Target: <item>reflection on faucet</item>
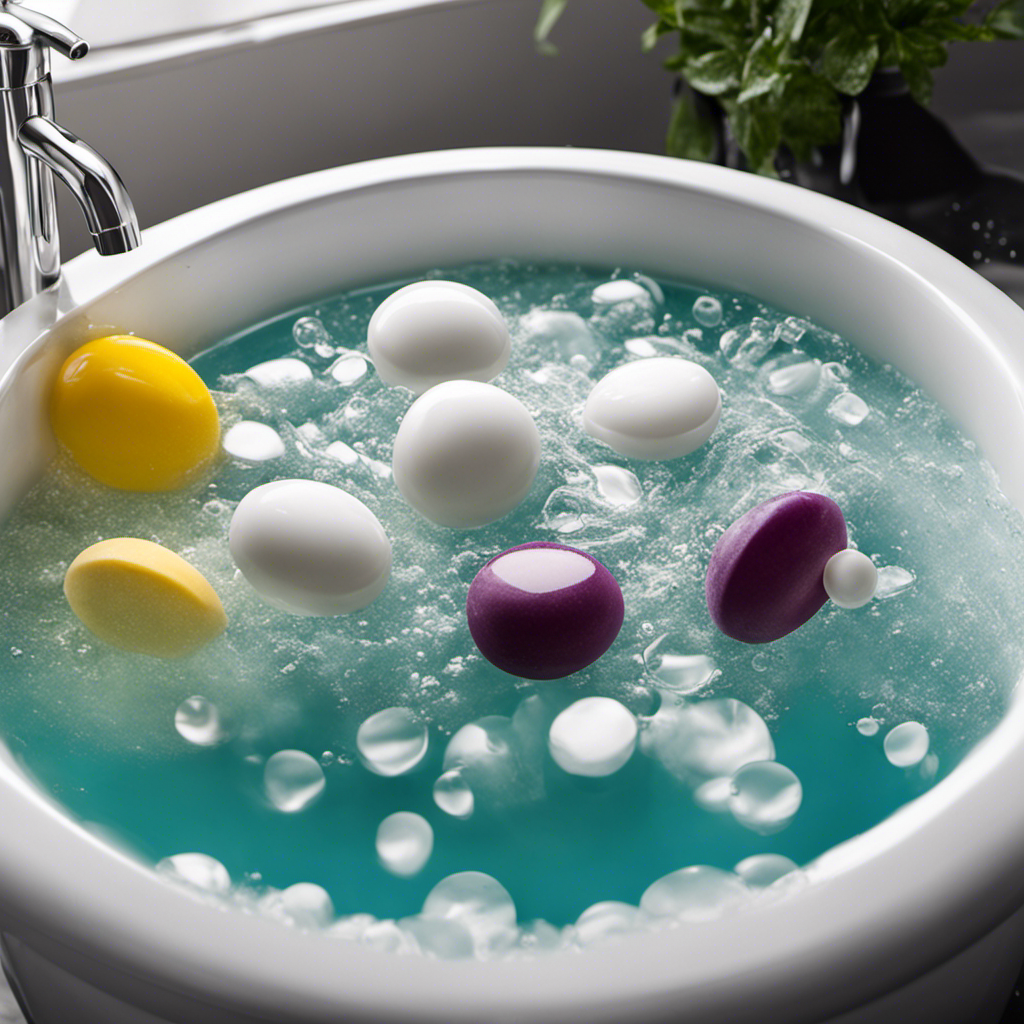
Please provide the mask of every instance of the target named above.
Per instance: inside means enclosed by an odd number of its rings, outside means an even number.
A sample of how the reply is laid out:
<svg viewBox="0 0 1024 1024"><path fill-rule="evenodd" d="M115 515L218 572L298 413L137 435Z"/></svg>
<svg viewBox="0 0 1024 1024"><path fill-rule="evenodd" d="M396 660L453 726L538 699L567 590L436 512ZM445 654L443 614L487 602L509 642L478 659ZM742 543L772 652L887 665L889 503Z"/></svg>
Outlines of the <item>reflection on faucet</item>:
<svg viewBox="0 0 1024 1024"><path fill-rule="evenodd" d="M139 231L132 203L118 174L99 154L53 121L53 92L49 72L49 48L55 49L74 60L87 54L88 44L60 23L9 0L0 0L0 97L4 111L4 139L0 146L0 275L3 287L0 297L0 317L55 283L61 274L53 182L54 173L69 186L83 210L96 248L103 256L122 253L139 245Z"/></svg>

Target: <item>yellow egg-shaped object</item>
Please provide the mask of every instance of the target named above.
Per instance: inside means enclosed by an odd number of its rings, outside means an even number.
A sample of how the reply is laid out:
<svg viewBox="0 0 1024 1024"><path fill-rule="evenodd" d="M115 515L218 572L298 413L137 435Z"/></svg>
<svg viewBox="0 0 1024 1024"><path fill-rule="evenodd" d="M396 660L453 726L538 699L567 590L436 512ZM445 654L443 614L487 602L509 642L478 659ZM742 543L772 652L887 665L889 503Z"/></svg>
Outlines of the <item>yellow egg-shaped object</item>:
<svg viewBox="0 0 1024 1024"><path fill-rule="evenodd" d="M80 347L64 362L52 393L50 408L51 423L58 440L85 471L104 484L121 490L154 492L181 489L201 474L219 452L220 432L218 413L208 389L196 372L175 353L150 341L123 334L94 340Z"/></svg>
<svg viewBox="0 0 1024 1024"><path fill-rule="evenodd" d="M180 556L158 544L143 539L121 538L100 541L81 552L67 569L63 588L73 612L95 636L121 649L162 658L174 658L188 655L219 636L227 626L227 617L218 596L204 576Z"/></svg>

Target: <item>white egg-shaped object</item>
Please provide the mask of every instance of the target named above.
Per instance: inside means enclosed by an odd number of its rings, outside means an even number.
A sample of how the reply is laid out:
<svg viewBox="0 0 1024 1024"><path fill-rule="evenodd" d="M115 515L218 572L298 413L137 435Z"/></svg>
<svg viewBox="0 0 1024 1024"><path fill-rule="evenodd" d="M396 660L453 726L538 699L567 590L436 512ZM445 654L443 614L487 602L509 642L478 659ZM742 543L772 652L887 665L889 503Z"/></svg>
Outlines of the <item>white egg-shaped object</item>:
<svg viewBox="0 0 1024 1024"><path fill-rule="evenodd" d="M380 377L388 384L403 386L419 394L442 382L459 379L490 382L503 370L510 356L511 344L507 326L494 302L475 288L449 281L421 281L403 287L384 300L372 315L368 328L368 348Z"/></svg>
<svg viewBox="0 0 1024 1024"><path fill-rule="evenodd" d="M229 530L229 549L238 568L262 598L275 607L297 615L331 616L352 612L367 606L380 594L389 578L392 558L390 541L376 516L362 502L344 490L321 482L293 478L264 484L247 493L235 510Z"/></svg>
<svg viewBox="0 0 1024 1024"><path fill-rule="evenodd" d="M437 525L459 528L477 528L504 517L526 497L532 486L540 461L540 435L531 415L518 399L490 384L458 379L434 386L415 401L403 418L394 440L392 468L395 482L407 503Z"/></svg>
<svg viewBox="0 0 1024 1024"><path fill-rule="evenodd" d="M583 421L586 432L624 456L647 460L673 459L691 453L707 441L718 424L721 412L721 398L717 384L709 372L698 364L682 358L656 357L627 363L611 371L593 387L585 405Z"/></svg>
<svg viewBox="0 0 1024 1024"><path fill-rule="evenodd" d="M848 548L833 554L825 565L823 573L823 584L826 592L831 600L840 607L850 609L862 607L871 600L877 587L878 575L877 569L869 557L856 549Z"/></svg>

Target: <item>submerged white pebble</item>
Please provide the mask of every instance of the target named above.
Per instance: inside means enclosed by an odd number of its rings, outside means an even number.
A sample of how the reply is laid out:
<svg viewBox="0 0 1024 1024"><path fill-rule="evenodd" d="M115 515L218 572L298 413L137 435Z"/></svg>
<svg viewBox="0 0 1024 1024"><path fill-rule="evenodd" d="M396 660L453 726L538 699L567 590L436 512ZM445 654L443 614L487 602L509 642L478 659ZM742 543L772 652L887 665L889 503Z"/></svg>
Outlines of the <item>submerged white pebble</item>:
<svg viewBox="0 0 1024 1024"><path fill-rule="evenodd" d="M830 416L840 423L849 426L857 426L866 419L870 411L869 406L861 397L851 392L844 392L836 397L829 405L827 411Z"/></svg>
<svg viewBox="0 0 1024 1024"><path fill-rule="evenodd" d="M376 849L379 861L386 870L401 877L410 877L421 871L431 856L434 840L433 829L426 819L416 813L400 811L390 815L381 822L376 833Z"/></svg>
<svg viewBox="0 0 1024 1024"><path fill-rule="evenodd" d="M747 763L733 774L730 789L729 808L734 818L742 825L762 835L773 834L787 827L799 809L803 795L802 786L794 771L774 761Z"/></svg>
<svg viewBox="0 0 1024 1024"><path fill-rule="evenodd" d="M622 302L652 302L652 296L649 291L636 281L625 279L616 279L597 286L592 293L592 301L598 305L616 304Z"/></svg>
<svg viewBox="0 0 1024 1024"><path fill-rule="evenodd" d="M287 357L267 361L253 366L245 371L245 375L258 384L264 387L275 387L303 382L312 380L313 376L310 366L302 360Z"/></svg>
<svg viewBox="0 0 1024 1024"><path fill-rule="evenodd" d="M926 727L919 722L909 721L898 725L888 732L883 742L884 752L889 762L898 767L911 767L921 762L928 753L930 740Z"/></svg>
<svg viewBox="0 0 1024 1024"><path fill-rule="evenodd" d="M297 750L283 750L275 753L268 759L264 767L264 787L267 798L276 809L288 813L295 813L303 810L321 794L326 782L323 770L318 761L307 753Z"/></svg>
<svg viewBox="0 0 1024 1024"><path fill-rule="evenodd" d="M642 496L642 488L638 479L632 472L622 467L611 465L596 465L591 467L597 481L598 493L611 504L619 506L629 506L638 503Z"/></svg>
<svg viewBox="0 0 1024 1024"><path fill-rule="evenodd" d="M364 377L368 370L368 365L366 360L358 354L349 352L340 357L330 368L330 375L340 384L348 386L355 383Z"/></svg>
<svg viewBox="0 0 1024 1024"><path fill-rule="evenodd" d="M774 394L781 396L792 396L806 393L812 391L817 387L821 377L821 364L816 360L806 360L798 363L792 363L774 370L768 375L767 382L768 389Z"/></svg>
<svg viewBox="0 0 1024 1024"><path fill-rule="evenodd" d="M569 774L594 777L610 775L619 770L631 757L635 748L638 730L636 720L630 711L619 702L610 698L596 696L581 699L562 711L554 720L550 728L548 739L549 750L556 763Z"/></svg>
<svg viewBox="0 0 1024 1024"><path fill-rule="evenodd" d="M856 728L861 735L868 737L876 735L880 727L878 720L871 716L867 716L859 719L856 723Z"/></svg>
<svg viewBox="0 0 1024 1024"><path fill-rule="evenodd" d="M362 762L370 771L383 776L397 776L411 771L424 757L428 748L429 733L426 726L414 712L404 707L391 707L376 713L364 720L357 732L357 748Z"/></svg>
<svg viewBox="0 0 1024 1024"><path fill-rule="evenodd" d="M868 603L874 596L878 580L878 571L869 557L859 550L848 548L835 554L826 562L823 575L823 585L829 597L837 606L847 609L857 609Z"/></svg>
<svg viewBox="0 0 1024 1024"><path fill-rule="evenodd" d="M254 421L243 420L233 425L225 434L222 443L224 450L233 457L250 462L258 462L267 461L284 455L286 449L283 441L278 433L270 426Z"/></svg>

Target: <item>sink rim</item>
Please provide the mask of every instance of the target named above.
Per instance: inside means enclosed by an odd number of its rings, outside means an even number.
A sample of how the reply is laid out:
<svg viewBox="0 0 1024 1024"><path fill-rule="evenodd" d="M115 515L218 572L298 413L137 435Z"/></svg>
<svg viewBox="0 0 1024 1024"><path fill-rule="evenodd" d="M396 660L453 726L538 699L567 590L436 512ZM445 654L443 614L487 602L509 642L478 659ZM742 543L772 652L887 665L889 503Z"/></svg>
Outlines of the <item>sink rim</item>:
<svg viewBox="0 0 1024 1024"><path fill-rule="evenodd" d="M518 1019L534 1011L548 1020L621 1020L626 1011L694 1020L747 1004L749 1020L763 1019L766 1009L765 978L791 1002L829 1012L850 1006L843 987L850 974L871 976L859 998L865 1000L932 966L988 931L1024 902L1024 879L1015 882L1024 832L1024 807L1005 807L1005 778L1020 777L1024 764L1024 702L1016 700L1002 723L948 778L879 825L818 858L810 872L817 883L764 912L700 925L698 945L687 941L685 931L640 937L583 955L557 954L528 963L461 964L413 958L389 960L402 984L380 987L381 955L217 910L182 895L78 828L30 787L6 756L0 767L0 811L14 836L0 851L4 911L43 942L116 964L111 978L132 970L209 1001L282 1009L295 1021L317 1020L345 1005L383 1020L432 1020L430 1002L445 993L441 1020ZM290 179L218 202L145 232L143 247L112 266L91 253L69 263L57 302L81 305L108 296L203 240L228 235L234 227L315 203L336 194L449 176L539 173L650 182L700 191L755 210L769 210L902 266L908 277L923 276L982 335L1000 334L999 350L1019 389L1024 359L1008 342L1011 330L1024 337L1024 310L947 254L888 222L793 186L711 166L659 157L598 151L520 148L456 151L390 158ZM45 330L20 354L0 382L0 400L50 338ZM113 908L101 893L113 891L142 911ZM61 872L71 862L84 868L90 884ZM72 326L80 315L73 309L55 327ZM936 885L950 876L963 881L961 889ZM621 963L628 952L635 962L625 978ZM145 922L157 918L165 927L156 933ZM931 934L928 948L908 940ZM957 933L942 930L951 918L959 922ZM995 809L1003 815L996 830L991 819Z"/></svg>

